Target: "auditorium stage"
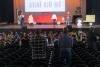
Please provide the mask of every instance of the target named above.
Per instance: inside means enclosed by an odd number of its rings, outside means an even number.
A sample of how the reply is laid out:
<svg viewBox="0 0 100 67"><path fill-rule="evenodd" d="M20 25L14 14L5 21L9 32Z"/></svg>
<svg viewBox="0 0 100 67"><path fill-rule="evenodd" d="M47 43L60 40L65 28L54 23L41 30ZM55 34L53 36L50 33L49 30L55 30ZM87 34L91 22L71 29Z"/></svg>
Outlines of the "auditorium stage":
<svg viewBox="0 0 100 67"><path fill-rule="evenodd" d="M60 29L61 30L65 28L67 26L64 24L60 25L56 25L50 24L51 25L47 24L49 25L41 24L35 25L29 24L31 25L28 24L23 25L27 27L23 27L25 28L29 30L29 29L33 30L36 29L34 30L39 29L46 29L44 30L53 29L53 30ZM0 24L0 30L8 30L6 29L11 30L18 30L23 29L21 25L15 24L9 24L11 25L5 24ZM81 27L77 27L77 25L72 25L72 28L75 29L81 29L79 28L84 29L92 28L89 26L84 25ZM95 25L92 27L97 28L100 28L100 25Z"/></svg>
<svg viewBox="0 0 100 67"><path fill-rule="evenodd" d="M67 26L63 24L61 25L47 25L43 24L39 25L41 24L37 25L30 24L26 24L25 23L24 28L26 25L27 29L62 29L66 27ZM22 29L22 26L21 25L13 24L9 25L7 24L2 24L1 26L0 24L0 29Z"/></svg>

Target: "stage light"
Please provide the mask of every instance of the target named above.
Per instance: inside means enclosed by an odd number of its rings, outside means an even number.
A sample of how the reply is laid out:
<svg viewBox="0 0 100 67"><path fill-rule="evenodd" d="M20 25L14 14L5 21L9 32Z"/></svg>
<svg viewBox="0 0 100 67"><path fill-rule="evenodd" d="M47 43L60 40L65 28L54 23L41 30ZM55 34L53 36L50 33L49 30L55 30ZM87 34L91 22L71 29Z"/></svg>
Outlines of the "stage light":
<svg viewBox="0 0 100 67"><path fill-rule="evenodd" d="M35 25L36 25L36 22L32 23Z"/></svg>
<svg viewBox="0 0 100 67"><path fill-rule="evenodd" d="M57 18L56 14L53 14L51 18L53 20L57 20Z"/></svg>
<svg viewBox="0 0 100 67"><path fill-rule="evenodd" d="M78 18L77 21L77 23L82 23L82 22L81 18Z"/></svg>
<svg viewBox="0 0 100 67"><path fill-rule="evenodd" d="M55 23L56 25L57 19L57 18L56 14L53 14L51 18L54 25Z"/></svg>
<svg viewBox="0 0 100 67"><path fill-rule="evenodd" d="M81 28L82 27L82 23L80 22L77 23L78 28Z"/></svg>
<svg viewBox="0 0 100 67"><path fill-rule="evenodd" d="M82 19L80 18L77 19L77 24L78 28L81 28L82 26Z"/></svg>
<svg viewBox="0 0 100 67"><path fill-rule="evenodd" d="M94 23L89 23L89 26L92 26L93 24Z"/></svg>
<svg viewBox="0 0 100 67"><path fill-rule="evenodd" d="M34 19L32 15L29 15L28 19L28 23L31 24L36 24L36 21L35 23Z"/></svg>
<svg viewBox="0 0 100 67"><path fill-rule="evenodd" d="M60 25L62 23L59 21L57 21L57 25Z"/></svg>
<svg viewBox="0 0 100 67"><path fill-rule="evenodd" d="M65 22L65 18L63 16L62 18L62 22L64 23Z"/></svg>

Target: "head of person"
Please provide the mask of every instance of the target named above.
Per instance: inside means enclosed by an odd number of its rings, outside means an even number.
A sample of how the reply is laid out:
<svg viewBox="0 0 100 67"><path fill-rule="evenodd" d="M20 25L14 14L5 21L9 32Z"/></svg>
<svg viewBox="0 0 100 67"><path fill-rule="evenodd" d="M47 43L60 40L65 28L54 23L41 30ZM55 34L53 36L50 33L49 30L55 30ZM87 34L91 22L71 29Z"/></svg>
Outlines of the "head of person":
<svg viewBox="0 0 100 67"><path fill-rule="evenodd" d="M63 30L63 33L66 34L68 33L68 28L66 26Z"/></svg>

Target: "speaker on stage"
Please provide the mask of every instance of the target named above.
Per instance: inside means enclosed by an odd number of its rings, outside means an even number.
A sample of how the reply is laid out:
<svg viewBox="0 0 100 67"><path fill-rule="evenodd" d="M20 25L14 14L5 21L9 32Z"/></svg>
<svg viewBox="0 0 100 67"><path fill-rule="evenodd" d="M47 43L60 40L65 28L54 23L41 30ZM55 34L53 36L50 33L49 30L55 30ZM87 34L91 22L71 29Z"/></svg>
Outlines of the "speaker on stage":
<svg viewBox="0 0 100 67"><path fill-rule="evenodd" d="M54 25L57 23L57 15L56 14L52 14L52 15L51 19Z"/></svg>

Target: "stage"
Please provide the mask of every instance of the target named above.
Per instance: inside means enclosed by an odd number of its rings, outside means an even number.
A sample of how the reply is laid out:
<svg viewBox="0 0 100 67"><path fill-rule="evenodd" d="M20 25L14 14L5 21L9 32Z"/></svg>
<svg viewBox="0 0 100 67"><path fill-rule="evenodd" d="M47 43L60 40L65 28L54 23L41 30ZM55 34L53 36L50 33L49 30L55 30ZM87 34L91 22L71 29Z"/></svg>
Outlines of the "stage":
<svg viewBox="0 0 100 67"><path fill-rule="evenodd" d="M41 25L43 24L39 25L27 24L25 24L24 27L26 27L28 29L62 29L66 27L66 25L62 24L64 25ZM0 25L0 29L22 29L22 26L21 25L13 24L9 25L5 24L1 24L3 25Z"/></svg>
<svg viewBox="0 0 100 67"><path fill-rule="evenodd" d="M19 30L24 28L28 30L38 30L36 29L45 30L51 30L49 29L54 30L58 30L56 29L60 30L64 29L67 25L63 24L59 25L55 24L56 25L50 24L46 25L48 24L35 24L37 25L29 24L25 24L23 28L21 25L15 24L0 24L0 30ZM91 28L91 26L85 25L81 26L81 27L76 26L78 25L72 25L74 24L71 25L73 29L87 29ZM92 27L97 28L99 29L100 27L100 25L96 25L92 26Z"/></svg>
<svg viewBox="0 0 100 67"><path fill-rule="evenodd" d="M30 24L26 24L23 26L26 26L28 30L29 29L62 29L66 27L68 25L63 24L59 25L55 24L56 25L50 24L40 24L36 25ZM0 29L21 29L23 27L21 25L15 24L0 24ZM85 25L84 25L80 27L79 27L76 25L71 25L73 29L74 28L90 28L92 27L91 26ZM93 27L96 28L100 28L100 25L96 25L92 26Z"/></svg>

